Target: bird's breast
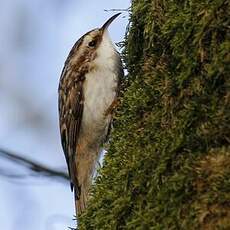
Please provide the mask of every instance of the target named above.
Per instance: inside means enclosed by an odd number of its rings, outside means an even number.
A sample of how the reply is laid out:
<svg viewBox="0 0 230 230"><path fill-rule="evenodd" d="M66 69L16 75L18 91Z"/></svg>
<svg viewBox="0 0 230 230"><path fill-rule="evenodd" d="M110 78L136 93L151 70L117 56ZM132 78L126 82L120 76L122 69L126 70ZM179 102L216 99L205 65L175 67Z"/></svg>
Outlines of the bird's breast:
<svg viewBox="0 0 230 230"><path fill-rule="evenodd" d="M105 115L106 111L110 106L116 97L118 84L118 76L114 72L107 68L101 70L97 69L86 74L83 90L84 94L84 107L82 121L82 129L84 133L88 133L90 135L103 135L103 132L105 132L107 127L109 124L111 119L111 115Z"/></svg>

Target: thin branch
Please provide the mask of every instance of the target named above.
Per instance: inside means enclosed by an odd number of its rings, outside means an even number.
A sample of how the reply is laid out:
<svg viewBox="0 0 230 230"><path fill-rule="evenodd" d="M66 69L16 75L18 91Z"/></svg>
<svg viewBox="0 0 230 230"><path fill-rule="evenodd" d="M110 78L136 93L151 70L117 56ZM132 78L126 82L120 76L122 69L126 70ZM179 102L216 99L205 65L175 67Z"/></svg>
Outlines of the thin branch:
<svg viewBox="0 0 230 230"><path fill-rule="evenodd" d="M110 11L117 12L122 12L120 11L125 12L129 12L130 11L130 7L126 8L128 9L104 9L105 12L112 12Z"/></svg>
<svg viewBox="0 0 230 230"><path fill-rule="evenodd" d="M2 149L0 149L0 157L17 164L26 168L36 173L37 174L42 175L48 177L55 177L66 180L69 180L69 176L64 172L53 169L50 168L40 163L36 162L33 160L27 158L27 157L19 155L10 151ZM2 174L5 176L8 174L6 173ZM2 173L1 170L0 173ZM10 176L10 174L7 175Z"/></svg>

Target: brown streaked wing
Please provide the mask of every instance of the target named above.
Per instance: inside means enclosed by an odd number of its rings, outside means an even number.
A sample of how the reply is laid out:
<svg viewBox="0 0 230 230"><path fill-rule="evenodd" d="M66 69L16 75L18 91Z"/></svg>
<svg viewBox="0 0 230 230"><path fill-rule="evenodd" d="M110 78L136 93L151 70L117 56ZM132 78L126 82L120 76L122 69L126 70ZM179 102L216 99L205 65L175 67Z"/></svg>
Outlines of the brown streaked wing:
<svg viewBox="0 0 230 230"><path fill-rule="evenodd" d="M76 148L79 135L82 117L83 109L83 86L84 77L80 76L78 71L74 73L72 72L68 72L67 68L64 68L61 78L59 88L59 121L61 137L62 145L65 155L66 160L68 167L69 174L71 182L71 189L73 189L73 185L78 191L78 182L76 178L76 174L77 174L75 166Z"/></svg>

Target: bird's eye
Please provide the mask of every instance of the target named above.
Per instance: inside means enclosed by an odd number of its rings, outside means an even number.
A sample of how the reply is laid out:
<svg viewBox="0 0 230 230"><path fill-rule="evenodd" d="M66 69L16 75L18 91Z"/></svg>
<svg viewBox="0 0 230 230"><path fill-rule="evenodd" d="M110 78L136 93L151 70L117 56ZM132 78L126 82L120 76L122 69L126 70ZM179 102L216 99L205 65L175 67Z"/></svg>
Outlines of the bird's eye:
<svg viewBox="0 0 230 230"><path fill-rule="evenodd" d="M96 43L96 41L94 40L88 43L89 48L90 47L95 47Z"/></svg>

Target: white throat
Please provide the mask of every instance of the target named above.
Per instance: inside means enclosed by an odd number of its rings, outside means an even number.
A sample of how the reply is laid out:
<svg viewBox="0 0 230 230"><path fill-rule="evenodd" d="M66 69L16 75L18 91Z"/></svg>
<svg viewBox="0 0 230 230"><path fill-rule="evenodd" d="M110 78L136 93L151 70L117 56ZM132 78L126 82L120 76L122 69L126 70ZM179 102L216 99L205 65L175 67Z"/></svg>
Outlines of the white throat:
<svg viewBox="0 0 230 230"><path fill-rule="evenodd" d="M102 68L113 71L115 70L117 63L119 57L117 52L112 42L108 33L108 31L105 31L101 42L97 50L97 55L94 61L94 63L98 68Z"/></svg>

